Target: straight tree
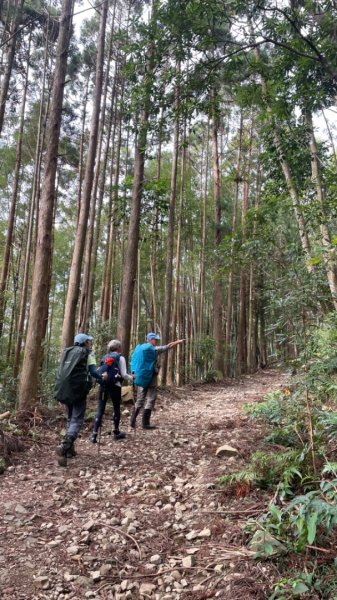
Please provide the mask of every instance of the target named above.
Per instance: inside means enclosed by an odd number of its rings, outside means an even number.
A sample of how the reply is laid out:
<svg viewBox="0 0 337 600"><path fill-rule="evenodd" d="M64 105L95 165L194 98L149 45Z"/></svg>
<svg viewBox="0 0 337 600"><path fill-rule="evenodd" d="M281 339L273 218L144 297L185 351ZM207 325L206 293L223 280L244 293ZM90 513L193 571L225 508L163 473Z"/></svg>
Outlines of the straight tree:
<svg viewBox="0 0 337 600"><path fill-rule="evenodd" d="M79 294L82 266L88 222L94 175L94 170L96 157L98 134L103 78L104 50L106 26L108 6L108 0L105 0L101 7L101 11L98 38L96 64L95 83L88 152L86 164L83 188L72 259L64 316L62 335L62 347L70 346L74 338L76 313Z"/></svg>
<svg viewBox="0 0 337 600"><path fill-rule="evenodd" d="M45 324L40 315L47 315L51 277L52 241L52 234L55 198L55 183L58 153L58 146L60 134L65 80L69 47L72 29L72 17L74 0L63 0L59 28L57 47L57 53L52 90L52 94L48 119L47 140L44 175L42 188L35 260L32 285L30 310L25 350L19 390L19 411L29 410L36 403L43 337L45 330Z"/></svg>

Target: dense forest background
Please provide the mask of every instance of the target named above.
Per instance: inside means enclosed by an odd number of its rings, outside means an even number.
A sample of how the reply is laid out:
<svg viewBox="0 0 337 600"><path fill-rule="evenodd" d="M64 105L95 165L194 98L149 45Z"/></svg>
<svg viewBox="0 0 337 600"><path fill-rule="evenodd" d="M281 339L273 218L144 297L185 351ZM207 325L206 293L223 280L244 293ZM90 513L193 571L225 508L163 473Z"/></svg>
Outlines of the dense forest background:
<svg viewBox="0 0 337 600"><path fill-rule="evenodd" d="M163 342L185 337L187 342L162 365L162 383L180 383L240 375L271 364L291 364L304 352L312 328L333 327L337 303L337 157L336 153L337 15L335 1L289 0L274 1L160 0L103 0L92 6L71 0L1 0L0 171L0 318L1 404L26 410L49 400L62 346L71 345L75 332L86 331L95 337L96 354L100 355L108 338L121 337L125 354L150 330L160 331Z"/></svg>

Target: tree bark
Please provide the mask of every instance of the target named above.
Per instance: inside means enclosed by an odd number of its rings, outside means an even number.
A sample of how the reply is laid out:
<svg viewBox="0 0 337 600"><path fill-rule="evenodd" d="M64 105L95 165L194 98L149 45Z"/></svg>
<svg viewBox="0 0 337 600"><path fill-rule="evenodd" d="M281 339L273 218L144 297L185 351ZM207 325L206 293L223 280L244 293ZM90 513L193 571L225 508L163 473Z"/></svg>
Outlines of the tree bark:
<svg viewBox="0 0 337 600"><path fill-rule="evenodd" d="M246 371L247 363L247 300L246 296L247 288L247 275L245 266L242 266L240 273L239 309L238 336L237 342L238 352L238 373L241 374ZM251 120L249 135L249 147L243 187L242 204L242 231L241 242L244 247L247 240L247 215L249 204L249 197L250 175L251 166L252 146L253 116Z"/></svg>
<svg viewBox="0 0 337 600"><path fill-rule="evenodd" d="M14 60L17 40L18 36L14 33L17 31L20 22L23 3L23 0L16 0L13 18L11 22L10 30L8 33L8 40L7 48L6 65L1 84L0 97L0 137L2 132L4 120L6 104L7 100L10 81Z"/></svg>
<svg viewBox="0 0 337 600"><path fill-rule="evenodd" d="M250 373L255 372L257 367L257 319L256 286L256 278L257 266L255 258L253 258L250 265L249 290L248 326L247 337L247 368ZM261 183L262 179L261 166L259 161L257 169L255 203L255 210L258 210L260 201ZM256 239L257 233L257 220L255 215L254 219L253 230L253 240ZM260 149L258 149L258 153L260 153Z"/></svg>
<svg viewBox="0 0 337 600"><path fill-rule="evenodd" d="M216 92L214 89L212 93L213 107L212 130L213 177L214 210L215 238L214 284L213 301L213 335L215 342L214 369L224 376L224 350L223 319L223 293L222 266L220 258L220 247L222 239L221 224L221 190L219 160L218 141L218 117L216 113Z"/></svg>
<svg viewBox="0 0 337 600"><path fill-rule="evenodd" d="M74 341L76 312L79 294L82 264L87 230L95 163L97 146L99 120L102 90L105 36L108 6L108 0L101 5L101 12L98 36L95 81L95 85L88 151L80 210L73 252L64 317L62 333L62 347L68 346Z"/></svg>
<svg viewBox="0 0 337 600"><path fill-rule="evenodd" d="M158 328L158 317L157 296L156 292L157 288L157 268L158 264L157 257L158 241L159 229L158 225L159 213L157 203L155 203L153 214L152 226L151 249L150 267L151 289L151 329L155 332ZM161 175L162 145L163 113L162 107L161 109L159 120L159 127L157 157L157 171L156 176L158 181L160 181Z"/></svg>
<svg viewBox="0 0 337 600"><path fill-rule="evenodd" d="M113 18L111 35L105 76L101 115L98 128L98 137L96 154L97 158L95 162L93 183L89 216L89 220L84 257L84 270L82 280L82 286L79 307L79 314L78 331L86 331L88 327L93 303L93 280L96 263L96 258L100 228L101 213L104 193L104 184L109 148L112 125L113 114L110 110L108 122L107 135L103 152L103 160L101 160L106 113L107 96L112 50L112 39L114 24L114 14ZM97 192L99 185L99 180L101 184L97 200Z"/></svg>
<svg viewBox="0 0 337 600"><path fill-rule="evenodd" d="M268 101L268 88L267 83L263 76L261 76L261 84L263 97L269 119L273 129L274 142L286 183L293 207L295 218L304 255L306 258L307 269L309 273L314 273L314 267L310 261L311 255L311 249L305 221L304 219L299 196L295 181L292 174L291 168L286 158L278 128L277 123L273 115L273 113ZM257 61L261 62L261 58L259 49L254 47L254 53Z"/></svg>
<svg viewBox="0 0 337 600"><path fill-rule="evenodd" d="M336 311L337 309L337 284L336 261L336 254L331 242L331 236L326 222L326 218L324 202L324 189L321 175L321 171L316 140L314 132L311 112L307 111L305 115L306 123L308 127L309 139L309 146L311 154L311 166L312 180L315 187L316 195L320 210L320 226L321 240L324 253L324 262L333 304Z"/></svg>
<svg viewBox="0 0 337 600"><path fill-rule="evenodd" d="M201 240L200 263L200 290L199 313L198 336L200 340L204 334L204 320L205 298L206 267L205 263L206 249L206 237L207 215L208 180L209 174L208 175L209 165L209 122L208 120L206 131L205 157L204 164L204 180L202 192L201 230Z"/></svg>
<svg viewBox="0 0 337 600"><path fill-rule="evenodd" d="M111 113L114 114L114 122L112 138L113 146L111 155L110 176L110 184L108 220L107 245L106 258L103 280L101 311L101 321L104 322L111 318L112 288L112 279L115 243L115 218L116 206L118 195L118 188L121 150L122 136L122 131L121 114L119 121L117 148L115 142L115 135L117 123L117 78L118 72L116 71L113 84ZM119 102L122 106L123 91Z"/></svg>
<svg viewBox="0 0 337 600"><path fill-rule="evenodd" d="M43 125L46 119L45 94L45 86L48 56L48 41L46 38L44 58L44 65L41 89L41 96L35 153L33 178L29 204L26 239L24 255L24 263L21 288L19 312L17 327L17 333L13 373L14 379L18 376L23 339L24 335L26 315L28 309L27 304L29 281L30 274L31 258L36 252L32 250L34 231L34 220L37 213L37 206L39 201L42 158L46 132Z"/></svg>
<svg viewBox="0 0 337 600"><path fill-rule="evenodd" d="M0 281L0 337L2 336L5 312L6 308L6 297L5 293L6 289L9 270L11 251L14 229L17 202L19 190L19 182L21 166L23 138L24 122L28 85L29 75L30 41L29 39L28 55L25 80L21 105L20 120L16 150L16 157L14 175L14 181L9 213L7 231L5 243L4 254L2 260L2 269Z"/></svg>
<svg viewBox="0 0 337 600"><path fill-rule="evenodd" d="M179 191L179 201L177 223L176 257L175 262L176 266L174 292L172 322L172 337L175 339L180 339L177 331L176 330L179 323L179 315L181 282L180 280L182 245L183 211L185 190L186 168L186 157L187 153L186 140L186 120L184 120L182 141L181 162L181 167ZM168 353L169 377L169 383L176 383L175 373L179 372L180 366L179 361L182 355L176 351ZM175 356L176 360L177 368L175 368ZM178 351L179 346L177 346Z"/></svg>
<svg viewBox="0 0 337 600"><path fill-rule="evenodd" d="M140 229L140 220L142 193L143 193L145 159L150 110L151 95L154 74L153 55L154 49L152 41L149 46L146 59L141 114L135 143L134 172L130 216L128 232L128 244L123 269L118 324L117 336L122 342L124 354L127 361L129 353L134 290L137 271L137 263ZM153 4L153 10L151 20L151 24L155 24L157 7L157 0Z"/></svg>
<svg viewBox="0 0 337 600"><path fill-rule="evenodd" d="M165 283L164 312L163 327L162 336L164 344L169 343L172 306L172 289L173 267L174 240L176 215L175 214L177 179L178 163L179 147L179 132L180 128L179 105L179 88L180 64L176 65L176 75L177 79L175 93L175 120L172 157L171 178L169 208L169 213L167 237L167 245ZM166 386L168 359L168 354L164 353L162 364L161 377L162 385Z"/></svg>
<svg viewBox="0 0 337 600"><path fill-rule="evenodd" d="M237 224L238 201L240 184L242 179L241 172L242 139L243 133L243 115L241 110L239 132L239 137L235 173L236 173L234 193L233 204L232 230L231 237L230 264L227 287L227 309L225 335L225 375L228 377L231 373L231 343L233 320L233 299L234 277L234 270L235 266L234 261L234 247Z"/></svg>
<svg viewBox="0 0 337 600"><path fill-rule="evenodd" d="M74 0L63 0L57 47L57 55L53 83L47 133L47 145L43 186L41 200L39 226L33 278L30 310L26 344L19 390L19 407L21 411L29 409L36 404L40 361L42 349L43 333L45 329L45 325L40 315L45 315L50 288L50 274L52 239L52 232L55 192L55 183L57 164L58 145L60 133L65 80L69 45L71 36L72 16Z"/></svg>

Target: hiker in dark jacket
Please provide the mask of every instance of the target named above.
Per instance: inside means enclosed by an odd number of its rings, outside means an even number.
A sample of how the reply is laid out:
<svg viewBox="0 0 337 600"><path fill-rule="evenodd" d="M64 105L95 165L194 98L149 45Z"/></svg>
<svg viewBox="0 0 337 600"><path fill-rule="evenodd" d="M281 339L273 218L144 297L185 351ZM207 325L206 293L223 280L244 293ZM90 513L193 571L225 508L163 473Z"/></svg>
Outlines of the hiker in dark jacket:
<svg viewBox="0 0 337 600"><path fill-rule="evenodd" d="M136 428L136 419L142 407L144 406L142 418L142 429L155 429L155 426L150 424L151 413L154 407L157 395L158 375L160 369L159 358L160 354L164 353L185 341L184 339L174 341L162 346L157 346L157 341L160 340L160 336L152 332L147 334L147 342L137 346L132 357L131 366L137 391L135 404L132 411L130 424L132 428Z"/></svg>
<svg viewBox="0 0 337 600"><path fill-rule="evenodd" d="M91 348L93 338L84 333L80 333L74 337L74 346L66 349L62 358L61 363L60 373L62 373L62 367L66 360L71 361L71 355L76 353L79 358L75 369L70 373L67 388L67 398L61 398L56 395L57 399L66 405L68 414L67 423L67 431L61 444L57 447L56 451L58 458L58 464L61 466L67 466L67 459L76 455L74 443L79 433L84 421L86 406L86 398L92 384L92 377L101 382L103 381L96 368L96 360ZM82 348L82 353L78 351Z"/></svg>
<svg viewBox="0 0 337 600"><path fill-rule="evenodd" d="M102 421L108 399L111 398L113 406L113 430L111 434L115 440L120 440L125 438L126 434L119 429L120 419L121 413L120 409L121 405L121 387L123 379L132 384L133 378L127 372L125 357L121 355L122 347L120 340L114 339L109 342L107 348L108 354L103 357L102 361L103 365L99 369L99 373L104 371L108 374L111 369L112 375L108 375L105 381L100 385L98 395L98 407L94 422L93 431L91 437L91 443L97 443L97 437Z"/></svg>

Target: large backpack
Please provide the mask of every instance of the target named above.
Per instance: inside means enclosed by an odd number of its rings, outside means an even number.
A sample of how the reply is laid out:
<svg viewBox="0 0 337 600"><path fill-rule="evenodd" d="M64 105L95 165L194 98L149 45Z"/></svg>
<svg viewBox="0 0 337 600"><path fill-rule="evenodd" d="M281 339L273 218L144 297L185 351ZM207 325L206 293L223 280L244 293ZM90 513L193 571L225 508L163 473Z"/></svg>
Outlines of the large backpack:
<svg viewBox="0 0 337 600"><path fill-rule="evenodd" d="M54 396L56 400L66 405L70 405L86 396L92 386L92 379L88 371L87 365L88 357L88 350L79 346L72 346L65 349L63 353L60 366L57 374L54 391Z"/></svg>
<svg viewBox="0 0 337 600"><path fill-rule="evenodd" d="M110 352L102 357L102 358L100 367L97 370L101 377L103 373L107 373L107 378L103 380L103 384L108 385L115 385L116 383L121 381L121 377L119 367L119 362L120 356L118 352Z"/></svg>
<svg viewBox="0 0 337 600"><path fill-rule="evenodd" d="M143 387L148 387L154 374L156 358L156 352L154 347L149 343L145 343L137 345L132 355L131 362L131 372L135 374L135 379L134 381L135 385Z"/></svg>

